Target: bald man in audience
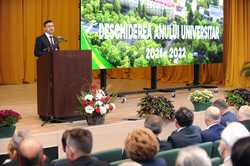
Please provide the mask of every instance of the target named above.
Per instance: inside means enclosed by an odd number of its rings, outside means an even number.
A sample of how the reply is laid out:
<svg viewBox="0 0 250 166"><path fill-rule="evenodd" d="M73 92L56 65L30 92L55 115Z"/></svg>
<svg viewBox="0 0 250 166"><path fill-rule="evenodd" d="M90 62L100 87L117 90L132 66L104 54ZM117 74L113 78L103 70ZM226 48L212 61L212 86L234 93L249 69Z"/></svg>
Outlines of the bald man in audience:
<svg viewBox="0 0 250 166"><path fill-rule="evenodd" d="M19 162L19 166L46 166L47 161L46 157L43 153L42 145L36 140L33 138L27 138L22 141L19 148L19 156L18 160Z"/></svg>
<svg viewBox="0 0 250 166"><path fill-rule="evenodd" d="M220 111L217 107L212 106L208 108L205 113L205 122L207 126L207 129L202 131L201 134L203 143L204 142L208 142L212 141L213 142L220 139L221 138L221 134L224 129L224 126L220 124L220 120L221 116Z"/></svg>
<svg viewBox="0 0 250 166"><path fill-rule="evenodd" d="M238 118L241 123L248 129L249 132L250 130L250 106L245 105L245 106L240 107L239 111L238 112Z"/></svg>

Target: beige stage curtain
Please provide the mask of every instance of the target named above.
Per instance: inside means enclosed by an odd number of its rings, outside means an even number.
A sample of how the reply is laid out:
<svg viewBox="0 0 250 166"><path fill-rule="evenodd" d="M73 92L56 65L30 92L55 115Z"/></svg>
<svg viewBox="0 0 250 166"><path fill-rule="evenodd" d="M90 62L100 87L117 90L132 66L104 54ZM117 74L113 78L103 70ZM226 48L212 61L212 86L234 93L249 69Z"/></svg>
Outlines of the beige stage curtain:
<svg viewBox="0 0 250 166"><path fill-rule="evenodd" d="M79 49L79 0L0 0L0 84L8 84L31 83L36 80L36 72L35 59L33 54L33 50L35 37L42 33L42 22L47 19L53 19L56 25L56 34L64 36L69 41L61 45L62 49ZM223 64L201 65L201 83L225 83L226 86L234 87L241 86L250 86L249 80L245 79L240 76L240 70L244 62L250 61L250 55L248 54L250 29L248 28L250 23L250 0L225 0L225 54ZM158 72L158 76L159 80L164 80L173 83L188 83L192 82L193 76L193 66L177 66L175 67L159 67ZM109 70L108 74L110 78L145 79L149 79L149 68L141 69L125 69ZM98 72L94 72L94 76L97 76Z"/></svg>

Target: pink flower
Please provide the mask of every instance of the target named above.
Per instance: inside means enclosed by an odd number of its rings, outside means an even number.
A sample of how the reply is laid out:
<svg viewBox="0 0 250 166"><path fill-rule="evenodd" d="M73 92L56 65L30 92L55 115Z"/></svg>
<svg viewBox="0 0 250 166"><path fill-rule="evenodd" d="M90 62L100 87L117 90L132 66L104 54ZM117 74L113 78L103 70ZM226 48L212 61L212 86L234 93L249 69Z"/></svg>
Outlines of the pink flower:
<svg viewBox="0 0 250 166"><path fill-rule="evenodd" d="M94 107L94 101L93 100L89 102L89 105L93 107Z"/></svg>
<svg viewBox="0 0 250 166"><path fill-rule="evenodd" d="M86 100L82 100L82 105L84 108L87 104L87 101Z"/></svg>
<svg viewBox="0 0 250 166"><path fill-rule="evenodd" d="M98 113L102 112L101 111L100 107L97 107L95 111Z"/></svg>
<svg viewBox="0 0 250 166"><path fill-rule="evenodd" d="M21 115L18 113L12 110L0 110L0 124L5 124L9 125L14 124L20 119L21 119ZM13 120L10 120L11 119Z"/></svg>
<svg viewBox="0 0 250 166"><path fill-rule="evenodd" d="M111 111L115 110L115 104L111 103L109 106L109 110Z"/></svg>

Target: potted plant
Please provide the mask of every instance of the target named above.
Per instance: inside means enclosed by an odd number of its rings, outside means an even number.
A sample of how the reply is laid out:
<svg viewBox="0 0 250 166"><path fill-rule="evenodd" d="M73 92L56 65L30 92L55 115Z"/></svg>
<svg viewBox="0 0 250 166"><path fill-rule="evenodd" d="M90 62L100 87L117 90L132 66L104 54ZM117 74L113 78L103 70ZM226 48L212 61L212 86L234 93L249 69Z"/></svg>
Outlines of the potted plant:
<svg viewBox="0 0 250 166"><path fill-rule="evenodd" d="M166 98L167 97L162 96L158 96L146 95L145 97L141 98L139 104L138 102L139 109L137 112L138 116L141 117L145 117L152 114L160 116L162 119L167 120L172 120L174 117L174 107L171 101Z"/></svg>
<svg viewBox="0 0 250 166"><path fill-rule="evenodd" d="M190 94L190 99L192 103L194 106L195 111L200 112L198 111L203 111L205 110L212 105L212 101L213 97L214 97L212 92L206 89L204 90L197 90Z"/></svg>
<svg viewBox="0 0 250 166"><path fill-rule="evenodd" d="M241 106L246 105L250 105L250 91L246 89L241 88L239 89L234 89L230 91L227 91L226 94L226 99L227 103L231 106L235 106L238 110Z"/></svg>
<svg viewBox="0 0 250 166"><path fill-rule="evenodd" d="M87 120L88 125L94 125L103 124L105 120L105 116L109 113L115 110L115 104L112 102L114 102L116 98L117 97L113 95L109 95L108 93L101 89L98 89L94 86L93 85L90 91L83 92L85 91L81 91L79 96L77 97L79 105L79 108L80 114L82 118Z"/></svg>
<svg viewBox="0 0 250 166"><path fill-rule="evenodd" d="M12 110L0 110L0 138L12 137L14 133L16 128L15 124L21 119L21 115L18 113Z"/></svg>

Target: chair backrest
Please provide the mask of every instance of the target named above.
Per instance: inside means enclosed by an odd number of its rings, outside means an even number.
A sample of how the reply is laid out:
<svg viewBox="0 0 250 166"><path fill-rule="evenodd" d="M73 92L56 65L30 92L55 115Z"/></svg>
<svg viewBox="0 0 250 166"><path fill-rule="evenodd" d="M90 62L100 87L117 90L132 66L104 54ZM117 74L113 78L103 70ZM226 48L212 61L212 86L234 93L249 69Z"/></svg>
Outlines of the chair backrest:
<svg viewBox="0 0 250 166"><path fill-rule="evenodd" d="M206 151L209 157L211 157L212 153L213 143L211 142L206 142L204 143L198 144L199 147Z"/></svg>
<svg viewBox="0 0 250 166"><path fill-rule="evenodd" d="M165 160L168 166L175 166L175 164L178 154L180 150L179 148L175 149L174 149L166 151L159 152L156 156L156 158L161 158Z"/></svg>
<svg viewBox="0 0 250 166"><path fill-rule="evenodd" d="M59 155L58 154L58 147L56 146L52 147L48 147L43 149L45 155L48 157L49 161L51 161L57 159L58 159Z"/></svg>
<svg viewBox="0 0 250 166"><path fill-rule="evenodd" d="M213 144L212 153L211 157L213 158L216 157L221 157L221 156L218 150L219 145L220 141L219 139L217 142L216 140Z"/></svg>
<svg viewBox="0 0 250 166"><path fill-rule="evenodd" d="M100 160L105 161L110 163L111 162L122 160L122 158L123 150L121 148L118 148L114 149L106 151L100 152L99 152L92 155Z"/></svg>
<svg viewBox="0 0 250 166"><path fill-rule="evenodd" d="M132 161L129 159L124 159L126 160L121 160L112 162L111 161L110 166L118 166L123 163L126 162Z"/></svg>
<svg viewBox="0 0 250 166"><path fill-rule="evenodd" d="M2 164L5 160L9 158L9 155L7 154L3 154L1 155L0 156L0 165L2 165Z"/></svg>
<svg viewBox="0 0 250 166"><path fill-rule="evenodd" d="M211 159L212 163L212 166L219 166L221 163L221 158L217 157Z"/></svg>

